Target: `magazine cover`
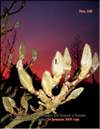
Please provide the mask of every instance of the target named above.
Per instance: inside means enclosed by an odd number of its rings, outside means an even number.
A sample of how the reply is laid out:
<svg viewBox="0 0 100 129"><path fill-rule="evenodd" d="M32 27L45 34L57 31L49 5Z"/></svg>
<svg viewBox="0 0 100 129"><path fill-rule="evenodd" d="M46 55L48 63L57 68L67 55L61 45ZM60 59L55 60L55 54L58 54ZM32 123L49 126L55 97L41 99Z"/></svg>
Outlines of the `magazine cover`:
<svg viewBox="0 0 100 129"><path fill-rule="evenodd" d="M0 44L0 86L0 128L38 128L36 129L44 128L99 128L99 77L99 67L100 67L99 50L99 1L33 1L23 0L21 1L17 0L7 1L1 0L1 13L0 17L1 21Z"/></svg>

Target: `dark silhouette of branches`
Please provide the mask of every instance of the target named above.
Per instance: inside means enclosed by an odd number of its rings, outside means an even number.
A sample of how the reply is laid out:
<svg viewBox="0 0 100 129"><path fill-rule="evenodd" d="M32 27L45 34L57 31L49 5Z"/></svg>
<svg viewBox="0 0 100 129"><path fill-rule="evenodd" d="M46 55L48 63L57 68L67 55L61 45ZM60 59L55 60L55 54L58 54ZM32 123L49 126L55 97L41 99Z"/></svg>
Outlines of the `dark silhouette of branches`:
<svg viewBox="0 0 100 129"><path fill-rule="evenodd" d="M9 8L4 7L3 12L4 14L0 16L0 19L3 19L4 17L4 22L1 27L0 37L1 36L2 36L9 32L10 32L18 27L19 27L20 21L17 21L15 25L12 25L14 26L9 29L7 29L9 18L9 16L17 13L21 11L25 5L25 0L22 1L21 7L19 7L16 11L12 12L9 11L14 7L14 6L17 1L18 0L14 0L14 1Z"/></svg>
<svg viewBox="0 0 100 129"><path fill-rule="evenodd" d="M25 0L23 0L20 8L13 12L10 12L10 11L14 6L17 1L18 0L14 0L10 7L8 8L4 8L3 12L4 10L4 14L0 16L0 19L4 18L6 15L7 13L8 15L9 16L15 14L21 11L25 5Z"/></svg>
<svg viewBox="0 0 100 129"><path fill-rule="evenodd" d="M2 67L2 71L0 71L1 76L2 75L1 77L3 77L4 71L5 73L6 68L10 69L9 65L8 64L9 60L8 62L10 54L14 53L13 52L13 48L15 43L17 31L16 30L17 27L19 27L20 21L18 21L9 29L7 29L9 22L9 16L17 13L20 12L25 5L25 0L22 1L21 7L19 7L16 11L12 12L10 12L12 8L13 8L17 1L18 0L14 0L10 6L9 8L5 7L3 8L3 12L4 14L0 16L1 19L5 18L4 19L4 21L2 25L1 24L1 28L0 37L2 37L1 42L1 47L0 51L2 56L0 63L0 65L4 66ZM10 40L10 36L13 31L13 37L12 35ZM10 66L11 65L13 65L11 60ZM9 32L11 33L8 33Z"/></svg>
<svg viewBox="0 0 100 129"><path fill-rule="evenodd" d="M77 34L74 39L74 40L70 46L70 53L73 61L72 62L72 68L74 71L78 69L79 67L80 69L80 63L82 52L83 48L82 50L83 46L81 38L80 40L80 35Z"/></svg>
<svg viewBox="0 0 100 129"><path fill-rule="evenodd" d="M8 66L8 62L9 54L12 53L13 53L13 48L15 43L17 32L18 31L14 31L14 33L12 37L12 40L10 41L9 37L5 36L6 38L5 40L5 37L1 44L1 56L2 54L1 62L3 63L0 63L4 66L2 71L1 74L3 75L6 68L11 68Z"/></svg>
<svg viewBox="0 0 100 129"><path fill-rule="evenodd" d="M72 57L72 61L73 59L72 64L72 69L74 72L74 74L78 72L76 71L79 71L81 58L83 49L82 39L81 41L80 36L81 35L77 34L74 39L74 40L70 46L70 53ZM93 73L92 76L93 84L96 85L96 81ZM89 42L89 44L90 44L90 43Z"/></svg>

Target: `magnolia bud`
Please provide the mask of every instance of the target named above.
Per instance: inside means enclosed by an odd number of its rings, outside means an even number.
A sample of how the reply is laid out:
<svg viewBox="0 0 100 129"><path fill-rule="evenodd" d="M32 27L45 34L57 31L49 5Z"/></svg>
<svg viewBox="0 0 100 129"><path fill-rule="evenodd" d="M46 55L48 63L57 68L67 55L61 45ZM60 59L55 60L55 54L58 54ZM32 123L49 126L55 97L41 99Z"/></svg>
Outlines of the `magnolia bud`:
<svg viewBox="0 0 100 129"><path fill-rule="evenodd" d="M64 52L63 62L64 64L63 63L64 67L64 71L68 70L69 72L71 69L71 58L67 47Z"/></svg>
<svg viewBox="0 0 100 129"><path fill-rule="evenodd" d="M39 105L39 110L43 111L41 110L43 110L43 106L41 105Z"/></svg>
<svg viewBox="0 0 100 129"><path fill-rule="evenodd" d="M23 60L22 59L24 58L25 52L25 47L24 43L21 43L19 50L19 59Z"/></svg>
<svg viewBox="0 0 100 129"><path fill-rule="evenodd" d="M1 90L3 90L5 84L5 80L2 84L1 82L0 89Z"/></svg>
<svg viewBox="0 0 100 129"><path fill-rule="evenodd" d="M14 104L7 98L9 97L2 97L2 99L5 110L13 114L15 114L15 112L12 105Z"/></svg>
<svg viewBox="0 0 100 129"><path fill-rule="evenodd" d="M16 67L17 67L18 71L19 78L20 82L24 88L25 88L30 92L34 93L35 94L36 93L37 94L34 88L33 89L32 79L29 75L24 69L22 65L22 60L18 60Z"/></svg>
<svg viewBox="0 0 100 129"><path fill-rule="evenodd" d="M95 70L96 70L99 64L99 61L97 53L95 52L94 56L93 57L92 66L94 69Z"/></svg>
<svg viewBox="0 0 100 129"><path fill-rule="evenodd" d="M8 23L8 14L7 12L4 20L4 22L1 27L1 32L2 34L5 30L6 32L6 30Z"/></svg>
<svg viewBox="0 0 100 129"><path fill-rule="evenodd" d="M23 96L22 95L20 102L21 105L25 110L26 113L28 110L28 103L25 97Z"/></svg>
<svg viewBox="0 0 100 129"><path fill-rule="evenodd" d="M10 53L9 56L8 61L11 65L12 61L12 54Z"/></svg>
<svg viewBox="0 0 100 129"><path fill-rule="evenodd" d="M88 73L90 69L92 64L92 60L91 49L89 45L87 44L85 44L85 45L82 56L81 63L81 71L79 77L81 79L85 78L86 74Z"/></svg>
<svg viewBox="0 0 100 129"><path fill-rule="evenodd" d="M10 102L13 107L15 107L16 103L15 102L12 98L8 97L6 97Z"/></svg>
<svg viewBox="0 0 100 129"><path fill-rule="evenodd" d="M35 48L32 48L32 59L34 62L37 58L37 53Z"/></svg>
<svg viewBox="0 0 100 129"><path fill-rule="evenodd" d="M53 81L51 75L48 71L45 71L42 78L41 84L43 89L48 96L51 96L52 95L51 88L52 90L52 85Z"/></svg>
<svg viewBox="0 0 100 129"><path fill-rule="evenodd" d="M15 30L18 26L19 28L20 22L21 21L17 21L14 26L14 28Z"/></svg>
<svg viewBox="0 0 100 129"><path fill-rule="evenodd" d="M78 88L72 91L70 95L68 96L67 101L70 101L71 99L75 99L83 92L84 88L83 87L79 87L81 88Z"/></svg>
<svg viewBox="0 0 100 129"><path fill-rule="evenodd" d="M57 85L59 84L57 83L59 83L62 76L60 75L56 74L53 76L53 80L52 89Z"/></svg>
<svg viewBox="0 0 100 129"><path fill-rule="evenodd" d="M55 76L55 74L58 75L62 75L64 73L63 64L63 59L62 54L58 51L57 51L55 56L52 62L52 72Z"/></svg>

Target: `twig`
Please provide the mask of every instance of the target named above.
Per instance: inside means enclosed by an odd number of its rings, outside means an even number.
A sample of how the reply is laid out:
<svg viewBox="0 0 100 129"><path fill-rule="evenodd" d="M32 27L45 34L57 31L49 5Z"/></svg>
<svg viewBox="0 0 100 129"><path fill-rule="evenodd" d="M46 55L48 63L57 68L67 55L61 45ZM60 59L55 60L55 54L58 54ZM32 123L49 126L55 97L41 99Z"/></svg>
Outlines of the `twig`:
<svg viewBox="0 0 100 129"><path fill-rule="evenodd" d="M1 64L6 67L10 70L12 68L10 67L5 64L1 62L0 63Z"/></svg>
<svg viewBox="0 0 100 129"><path fill-rule="evenodd" d="M15 43L17 31L16 33L16 30L14 35L13 40L9 53L11 53L12 50ZM7 60L5 64L6 66L8 62L8 57ZM5 70L5 67L2 72L2 76Z"/></svg>
<svg viewBox="0 0 100 129"><path fill-rule="evenodd" d="M11 114L7 114L2 118L0 123L1 123L7 119L10 115Z"/></svg>
<svg viewBox="0 0 100 129"><path fill-rule="evenodd" d="M7 12L8 14L8 16L18 13L19 11L23 9L24 5L23 7L23 2L25 2L25 0L23 0L21 7L16 11L15 11L11 13L9 13L9 12L14 5L15 4L15 0L10 7L6 12L5 14L0 16L0 19L3 19L5 16Z"/></svg>
<svg viewBox="0 0 100 129"><path fill-rule="evenodd" d="M31 129L34 123L34 119L29 126L29 129Z"/></svg>
<svg viewBox="0 0 100 129"><path fill-rule="evenodd" d="M44 124L45 125L43 125L39 128L43 128L47 126L48 124L47 118Z"/></svg>
<svg viewBox="0 0 100 129"><path fill-rule="evenodd" d="M33 120L35 123L35 120L42 116L43 116L47 114L51 113L51 109L45 109L47 110L37 112L33 114L29 115L27 115L27 113L22 114L24 115L16 116L16 118L7 125L3 128L12 128L17 125L21 123L26 121Z"/></svg>
<svg viewBox="0 0 100 129"><path fill-rule="evenodd" d="M72 82L72 86L71 87L66 94L67 97L71 91L76 87L78 83L80 83L83 79L82 80L78 78L78 79ZM76 84L73 84L74 83Z"/></svg>
<svg viewBox="0 0 100 129"><path fill-rule="evenodd" d="M16 2L15 0L14 0L10 7L9 7L8 11L10 11L12 7L13 7Z"/></svg>

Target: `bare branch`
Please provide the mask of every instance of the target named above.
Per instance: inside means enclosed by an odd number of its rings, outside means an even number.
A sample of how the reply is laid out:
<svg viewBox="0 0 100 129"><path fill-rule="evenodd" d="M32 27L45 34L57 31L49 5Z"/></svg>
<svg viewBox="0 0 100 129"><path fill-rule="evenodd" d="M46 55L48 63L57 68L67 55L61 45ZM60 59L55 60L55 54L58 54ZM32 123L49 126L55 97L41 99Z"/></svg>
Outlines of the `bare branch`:
<svg viewBox="0 0 100 129"><path fill-rule="evenodd" d="M36 119L38 119L39 117L46 115L46 114L49 114L51 112L51 109L47 109L43 111L40 111L30 115L27 115L27 113L25 113L22 116L20 115L19 116L16 116L16 118L7 125L5 126L5 128L12 128L21 123L29 120L34 120L34 123ZM24 117L23 116L24 115ZM23 118L24 118L24 119Z"/></svg>
<svg viewBox="0 0 100 129"><path fill-rule="evenodd" d="M10 53L11 53L15 43L17 31L15 31L14 34L12 44L9 45L11 45L7 59L5 63L4 63L7 67L8 62L8 58ZM2 72L2 76L6 68L5 66ZM5 48L5 52L6 54L6 50ZM8 40L7 40L8 42L10 41ZM4 59L6 59L5 57ZM7 48L7 45L6 46Z"/></svg>
<svg viewBox="0 0 100 129"><path fill-rule="evenodd" d="M14 1L9 8L10 9L6 9L8 10L3 14L5 15L1 15L0 18L1 19L3 19L8 12L8 16L15 14L21 11L25 5L25 0L23 0L21 7L17 10L11 13L9 12L16 2L16 0L14 0Z"/></svg>

